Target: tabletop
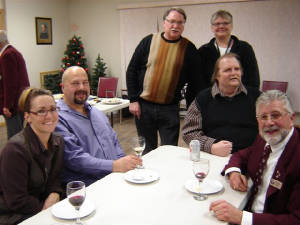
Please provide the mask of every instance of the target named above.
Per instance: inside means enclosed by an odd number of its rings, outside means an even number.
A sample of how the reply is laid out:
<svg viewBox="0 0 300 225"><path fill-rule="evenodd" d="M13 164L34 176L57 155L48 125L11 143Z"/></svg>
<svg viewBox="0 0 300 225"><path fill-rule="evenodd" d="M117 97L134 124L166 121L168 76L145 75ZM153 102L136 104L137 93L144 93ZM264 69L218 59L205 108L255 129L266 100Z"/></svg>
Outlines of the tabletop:
<svg viewBox="0 0 300 225"><path fill-rule="evenodd" d="M130 104L129 100L125 99L117 98L115 98L119 100L119 103L117 104L106 104L102 101L93 105L95 107L104 113L110 113L114 111L117 111L124 108L128 107Z"/></svg>
<svg viewBox="0 0 300 225"><path fill-rule="evenodd" d="M244 207L247 198L246 193L235 191L230 188L228 179L220 175L224 166L228 161L229 157L220 157L202 152L200 157L210 159L210 170L206 179L211 179L220 181L224 187L222 191L216 194L208 195L208 199L204 201L195 201L192 193L186 190L184 185L187 180L195 178L192 171L192 162L189 158L189 153L188 149L175 146L162 146L143 156L143 163L146 169L155 171L159 174L160 178L152 183L144 184L135 184L128 182L124 179L125 173L112 173L98 181L87 187L87 198L95 204L96 210L86 217L82 219L86 225L100 224L111 225L121 224L124 225L145 225L160 224L165 225L188 224L186 225L201 224L209 225L218 224L226 224L225 222L219 221L209 212L209 206L211 202L220 199L225 199L235 206L240 208ZM21 223L24 225L29 224L31 225L70 224L74 221L58 219L52 215L51 209L47 209Z"/></svg>

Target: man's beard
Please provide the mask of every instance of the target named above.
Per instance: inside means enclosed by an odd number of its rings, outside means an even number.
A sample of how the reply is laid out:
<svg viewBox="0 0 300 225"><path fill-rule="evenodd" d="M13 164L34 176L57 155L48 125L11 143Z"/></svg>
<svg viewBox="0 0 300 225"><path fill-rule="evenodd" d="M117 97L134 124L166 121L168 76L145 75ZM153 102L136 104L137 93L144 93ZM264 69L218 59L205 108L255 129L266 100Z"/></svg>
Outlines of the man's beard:
<svg viewBox="0 0 300 225"><path fill-rule="evenodd" d="M74 103L80 105L84 104L86 101L88 97L88 92L84 90L78 90L80 91L76 91L74 94ZM76 98L76 96L79 94L85 94L85 98L83 99Z"/></svg>
<svg viewBox="0 0 300 225"><path fill-rule="evenodd" d="M271 145L276 145L283 141L288 134L289 132L289 130L281 128L275 125L271 126L264 128L262 132L261 131L262 136L266 142L270 144ZM279 130L279 134L274 136L275 135L271 136L267 133L265 132L272 131L274 130Z"/></svg>

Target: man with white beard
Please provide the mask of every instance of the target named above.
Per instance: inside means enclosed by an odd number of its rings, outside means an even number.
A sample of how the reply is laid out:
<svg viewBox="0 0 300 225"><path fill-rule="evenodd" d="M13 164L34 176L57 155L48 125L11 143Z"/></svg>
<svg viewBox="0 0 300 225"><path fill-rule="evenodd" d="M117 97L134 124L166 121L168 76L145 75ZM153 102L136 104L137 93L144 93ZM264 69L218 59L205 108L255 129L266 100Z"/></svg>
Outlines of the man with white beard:
<svg viewBox="0 0 300 225"><path fill-rule="evenodd" d="M252 178L253 184L250 190L250 196L243 212L224 200L218 200L211 203L209 210L212 211L217 219L231 223L246 225L252 225L295 224L300 224L300 150L299 129L294 127L294 119L295 115L288 99L285 94L277 90L272 90L264 93L257 99L256 106L256 111L259 128L259 135L253 145L245 149L239 151L232 155L229 162L225 167L222 173L227 175L229 179L231 188L237 191L247 191L248 177Z"/></svg>

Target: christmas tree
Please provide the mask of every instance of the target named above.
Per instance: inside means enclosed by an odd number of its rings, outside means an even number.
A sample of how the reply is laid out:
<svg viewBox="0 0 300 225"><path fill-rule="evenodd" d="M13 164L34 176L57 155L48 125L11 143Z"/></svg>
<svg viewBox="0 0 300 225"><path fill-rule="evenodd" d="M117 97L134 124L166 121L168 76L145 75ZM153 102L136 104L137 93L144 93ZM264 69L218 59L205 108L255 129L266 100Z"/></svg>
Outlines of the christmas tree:
<svg viewBox="0 0 300 225"><path fill-rule="evenodd" d="M68 67L75 66L79 66L85 69L86 72L88 72L88 70L87 59L83 56L85 55L83 45L80 39L82 39L81 38L74 35L69 41L67 48L64 53L65 55L62 59L62 68L61 72L63 73Z"/></svg>
<svg viewBox="0 0 300 225"><path fill-rule="evenodd" d="M96 63L93 68L93 73L91 79L91 93L92 95L96 95L97 94L97 90L98 86L99 77L105 77L106 75L105 70L106 72L106 68L107 70L106 64L100 56L100 54L98 54L98 56L96 60Z"/></svg>
<svg viewBox="0 0 300 225"><path fill-rule="evenodd" d="M53 94L60 93L61 93L61 80L63 72L69 67L74 66L79 66L83 68L88 73L87 59L83 56L85 55L83 45L80 39L81 38L74 35L70 40L64 53L65 56L62 59L62 64L61 68L62 68L60 73L59 76L54 76L45 78L44 83L44 87L47 89L51 90ZM89 73L88 77L90 81Z"/></svg>

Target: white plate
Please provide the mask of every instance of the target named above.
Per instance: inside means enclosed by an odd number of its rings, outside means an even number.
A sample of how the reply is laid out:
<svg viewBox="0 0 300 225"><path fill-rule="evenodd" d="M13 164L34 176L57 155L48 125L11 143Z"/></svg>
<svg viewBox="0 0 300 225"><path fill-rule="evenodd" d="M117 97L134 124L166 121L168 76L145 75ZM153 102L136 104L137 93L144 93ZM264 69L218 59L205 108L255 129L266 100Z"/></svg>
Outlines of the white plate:
<svg viewBox="0 0 300 225"><path fill-rule="evenodd" d="M223 187L222 183L216 180L205 179L201 184L199 187L199 183L197 179L190 179L185 182L185 188L189 191L193 193L210 194L212 194L220 192L223 188Z"/></svg>
<svg viewBox="0 0 300 225"><path fill-rule="evenodd" d="M102 101L98 98L93 99L86 101L92 106L96 104L101 102Z"/></svg>
<svg viewBox="0 0 300 225"><path fill-rule="evenodd" d="M66 199L64 200L59 202L52 206L51 211L54 216L63 219L76 219L77 215L77 214L74 207L69 203L68 199ZM80 208L80 216L81 218L87 216L92 213L95 209L95 204L87 199L86 198L83 204Z"/></svg>
<svg viewBox="0 0 300 225"><path fill-rule="evenodd" d="M122 103L121 99L115 98L112 98L108 99L102 99L101 103L110 105L121 104Z"/></svg>
<svg viewBox="0 0 300 225"><path fill-rule="evenodd" d="M159 179L159 177L158 173L152 170L146 169L135 169L129 171L124 174L124 179L129 182L133 183L142 184L149 183L155 181Z"/></svg>

